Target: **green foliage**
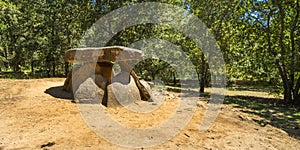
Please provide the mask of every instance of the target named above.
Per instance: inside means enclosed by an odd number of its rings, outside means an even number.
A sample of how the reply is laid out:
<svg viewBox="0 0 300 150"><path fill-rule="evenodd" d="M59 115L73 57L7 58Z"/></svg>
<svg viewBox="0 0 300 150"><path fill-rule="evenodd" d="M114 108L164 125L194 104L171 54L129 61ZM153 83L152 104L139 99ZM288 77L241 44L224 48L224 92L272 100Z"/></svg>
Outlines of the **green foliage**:
<svg viewBox="0 0 300 150"><path fill-rule="evenodd" d="M244 10L244 14L241 18L241 22L235 26L238 32L235 34L236 39L243 40L233 47L238 50L240 57L239 61L235 61L238 63L243 63L243 69L236 68L233 72L241 72L240 70L249 76L253 79L266 80L273 84L276 93L284 93L284 100L288 103L300 103L299 89L300 83L299 68L300 70L300 59L299 46L300 35L297 29L300 27L299 20L300 7L299 6L299 1L250 1L243 4Z"/></svg>
<svg viewBox="0 0 300 150"><path fill-rule="evenodd" d="M204 0L200 1L184 0L121 0L114 1L102 0L96 0L94 4L90 1L70 0L34 0L28 1L13 0L9 1L0 1L0 71L12 70L18 72L25 70L31 70L32 74L44 74L49 77L67 73L69 64L64 62L64 54L65 50L78 46L85 33L97 19L116 9L135 3L146 2L161 2L180 7L200 18L214 35L225 57L227 78L229 81L238 79L242 80L263 81L269 82L274 88L273 92L279 94L284 93L285 101L289 103L300 104L300 31L300 9L298 0L281 1L267 0L242 1L238 0L222 1ZM144 40L144 48L155 49L155 45L148 44L146 39L159 39L170 42L183 50L194 66L186 65L181 70L185 71L190 67L194 67L198 75L197 79L200 83L200 91L204 90L204 85L208 86L211 81L210 77L211 73L207 61L211 58L198 48L195 42L182 33L166 25L148 24L140 24L127 28L116 34L106 45L117 45L130 46L134 43ZM157 58L143 60L134 68L141 77L148 79L159 78L167 82L175 81L180 77L180 73L176 72L176 66ZM167 51L175 48L167 47L166 51L158 53L161 57L169 59L173 57L180 58L183 54ZM95 36L91 29L86 35ZM185 79L197 78L186 75ZM115 22L110 22L110 26L116 26ZM85 43L89 46L94 43Z"/></svg>
<svg viewBox="0 0 300 150"><path fill-rule="evenodd" d="M34 74L35 67L42 72L46 72L47 76L51 76L49 72L52 72L52 76L56 76L56 73L62 72L64 69L64 51L72 47L76 47L87 29L91 26L95 18L92 4L86 1L68 0L58 0L52 1L36 0L34 1L19 1L1 2L0 17L0 27L1 37L0 55L2 67L11 68L16 72L21 71L21 67L30 68Z"/></svg>

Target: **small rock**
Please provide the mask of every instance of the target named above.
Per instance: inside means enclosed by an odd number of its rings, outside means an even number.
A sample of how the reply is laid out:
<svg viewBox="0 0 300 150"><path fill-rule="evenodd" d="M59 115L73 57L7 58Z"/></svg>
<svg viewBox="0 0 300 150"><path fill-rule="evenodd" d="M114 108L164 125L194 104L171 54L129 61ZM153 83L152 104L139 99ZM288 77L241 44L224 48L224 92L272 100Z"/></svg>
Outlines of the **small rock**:
<svg viewBox="0 0 300 150"><path fill-rule="evenodd" d="M188 134L184 133L185 136L189 138L190 136Z"/></svg>
<svg viewBox="0 0 300 150"><path fill-rule="evenodd" d="M154 87L154 83L152 82L148 82L148 83L152 89Z"/></svg>
<svg viewBox="0 0 300 150"><path fill-rule="evenodd" d="M206 106L205 102L201 101L198 101L197 104L197 106L201 108L205 108L206 110Z"/></svg>
<svg viewBox="0 0 300 150"><path fill-rule="evenodd" d="M184 110L188 111L192 111L194 109L190 108L185 108Z"/></svg>
<svg viewBox="0 0 300 150"><path fill-rule="evenodd" d="M150 103L153 105L157 105L157 103L155 102Z"/></svg>
<svg viewBox="0 0 300 150"><path fill-rule="evenodd" d="M49 142L45 144L43 144L42 143L41 148L48 147L50 147L56 144L55 142Z"/></svg>
<svg viewBox="0 0 300 150"><path fill-rule="evenodd" d="M247 120L246 119L243 115L238 115L239 118L243 121Z"/></svg>
<svg viewBox="0 0 300 150"><path fill-rule="evenodd" d="M282 133L287 135L289 134L285 131L281 129L278 129L280 133Z"/></svg>

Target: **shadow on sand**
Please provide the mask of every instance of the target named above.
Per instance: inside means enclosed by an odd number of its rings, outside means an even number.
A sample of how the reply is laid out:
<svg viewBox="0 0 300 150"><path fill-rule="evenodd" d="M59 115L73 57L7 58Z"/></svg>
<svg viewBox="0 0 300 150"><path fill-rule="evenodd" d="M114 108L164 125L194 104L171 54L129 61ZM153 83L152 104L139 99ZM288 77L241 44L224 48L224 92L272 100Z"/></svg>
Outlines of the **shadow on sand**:
<svg viewBox="0 0 300 150"><path fill-rule="evenodd" d="M282 99L272 98L268 98L252 96L244 96L242 95L230 96L226 95L223 104L228 105L234 104L233 107L239 108L241 112L247 113L250 116L259 116L261 119L252 118L252 121L256 122L258 125L263 126L270 125L280 129L284 131L294 138L300 139L300 108L285 105ZM177 92L178 93L182 91L185 94L199 95L199 93L195 91L186 91L186 89L181 89L177 87L175 88L168 88L167 91ZM209 99L211 95L206 92L204 93L200 93L200 97L203 97ZM248 87L244 89L238 89L242 91L244 90L251 91ZM252 89L252 91L263 91L258 89ZM191 96L189 95L183 95L186 96Z"/></svg>
<svg viewBox="0 0 300 150"><path fill-rule="evenodd" d="M262 126L266 126L268 124L281 129L288 133L291 136L300 139L300 119L299 108L295 108L286 106L282 103L282 100L273 98L266 98L251 96L243 96L240 95L236 96L226 96L225 99L224 104L235 104L234 107L240 108L242 112L258 116L262 118L261 120L252 119L253 121Z"/></svg>
<svg viewBox="0 0 300 150"><path fill-rule="evenodd" d="M44 93L48 94L56 98L66 99L69 100L73 100L73 94L65 91L63 90L63 86L55 86L57 87L52 87L48 89L46 89Z"/></svg>

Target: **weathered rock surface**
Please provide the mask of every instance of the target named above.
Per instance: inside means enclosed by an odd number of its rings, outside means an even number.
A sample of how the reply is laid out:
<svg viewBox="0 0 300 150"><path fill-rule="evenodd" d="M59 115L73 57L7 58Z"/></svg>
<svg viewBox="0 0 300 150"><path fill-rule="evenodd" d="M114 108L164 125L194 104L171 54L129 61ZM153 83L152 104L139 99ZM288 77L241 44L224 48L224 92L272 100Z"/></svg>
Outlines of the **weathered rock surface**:
<svg viewBox="0 0 300 150"><path fill-rule="evenodd" d="M120 104L123 105L127 105L139 100L141 100L139 90L136 85L134 80L130 75L128 72L121 72L121 73L114 77L111 84L107 86L108 94L108 107L120 106Z"/></svg>
<svg viewBox="0 0 300 150"><path fill-rule="evenodd" d="M108 106L121 104L124 105L133 102L137 100L152 101L150 92L151 88L147 82L143 81L143 84L139 81L138 77L129 65L128 60L135 60L142 59L143 55L142 51L136 49L120 46L112 46L108 47L88 48L80 48L67 50L65 54L65 58L66 62L73 62L84 63L80 66L73 68L73 72L69 74L64 84L63 89L69 92L73 91L75 98L80 99L96 99L99 97L99 99L103 100L103 105ZM113 62L119 62L122 72L113 78L114 74L112 67L113 67ZM99 96L98 90L102 91ZM92 87L91 91L88 90Z"/></svg>
<svg viewBox="0 0 300 150"><path fill-rule="evenodd" d="M103 99L105 91L106 86L108 82L106 78L102 74L103 70L98 63L86 63L82 66L74 69L74 72L69 74L65 82L64 87L65 90L70 92L73 90L75 99L85 103L101 103ZM123 105L127 105L142 99L140 94L141 94L136 82L129 72L124 71L112 78L111 84L107 86L107 96L108 94L107 101L108 99L107 106L112 107ZM141 81L140 84L144 86L146 91L152 96L150 85L145 81Z"/></svg>
<svg viewBox="0 0 300 150"><path fill-rule="evenodd" d="M71 71L69 74L64 84L64 90L71 92L73 89L74 87L74 91L76 91L80 85L82 83L87 79L91 77L93 79L95 79L96 84L103 89L104 89L104 82L106 83L107 81L101 74L102 71L100 66L96 63L85 63L84 65L78 68L74 69L73 74ZM113 73L112 74L113 76Z"/></svg>
<svg viewBox="0 0 300 150"><path fill-rule="evenodd" d="M107 81L101 74L97 74L93 76L92 79L95 79L95 82L98 87L104 90L105 90L105 87L107 83Z"/></svg>
<svg viewBox="0 0 300 150"><path fill-rule="evenodd" d="M150 85L147 81L143 80L140 80L140 83L144 86L151 96L152 96L152 91L151 93L152 90L150 89L152 89Z"/></svg>
<svg viewBox="0 0 300 150"><path fill-rule="evenodd" d="M76 91L74 95L75 100L79 100L80 103L89 103L94 104L101 103L104 95L104 90L98 87L95 82L94 82L92 78L89 78L81 84Z"/></svg>
<svg viewBox="0 0 300 150"><path fill-rule="evenodd" d="M101 74L97 74L101 69L96 63L96 71L95 68L95 64L90 63L86 63L72 74L77 77L73 79L71 73L69 79L67 79L64 86L71 90L74 88L74 98L79 101L85 103L95 103L102 102L104 96L105 88L107 83L107 79L102 76ZM112 83L107 86L108 100L108 107L114 107L122 105L127 105L139 100L141 100L140 92L132 76L127 72L122 72L112 78ZM150 85L146 81L142 80L141 83L152 96ZM97 73L95 75L92 73Z"/></svg>
<svg viewBox="0 0 300 150"><path fill-rule="evenodd" d="M110 47L90 48L79 48L67 50L65 54L65 58L67 62L113 62L118 61L133 60L142 59L143 55L142 51L136 49L120 46L110 46Z"/></svg>

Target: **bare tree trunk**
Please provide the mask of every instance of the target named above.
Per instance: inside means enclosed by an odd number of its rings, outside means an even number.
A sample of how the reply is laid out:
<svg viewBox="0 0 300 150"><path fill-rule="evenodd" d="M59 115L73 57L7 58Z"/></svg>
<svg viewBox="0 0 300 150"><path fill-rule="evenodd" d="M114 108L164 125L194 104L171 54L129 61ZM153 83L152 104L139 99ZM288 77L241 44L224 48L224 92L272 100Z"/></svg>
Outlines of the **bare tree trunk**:
<svg viewBox="0 0 300 150"><path fill-rule="evenodd" d="M56 75L56 64L54 59L52 62L52 76L55 77Z"/></svg>
<svg viewBox="0 0 300 150"><path fill-rule="evenodd" d="M46 67L46 71L48 79L50 77L51 67L51 63L50 65L51 61L49 54L50 56L49 52L46 57L46 62L45 60Z"/></svg>
<svg viewBox="0 0 300 150"><path fill-rule="evenodd" d="M34 61L32 59L31 64L31 72L33 76L34 74Z"/></svg>
<svg viewBox="0 0 300 150"><path fill-rule="evenodd" d="M285 56L286 53L285 48L284 42L285 34L285 14L284 9L282 6L281 1L278 1L277 3L279 11L280 17L280 30L279 45L281 52L280 50L281 55L281 59L280 59L282 71L282 78L284 85L284 96L285 102L289 103L287 104L292 104L293 102L293 98L292 93L293 95L293 76L290 80L288 77L288 73L286 67L285 61L286 61L284 56Z"/></svg>
<svg viewBox="0 0 300 150"><path fill-rule="evenodd" d="M176 86L176 76L174 72L173 81L173 85Z"/></svg>
<svg viewBox="0 0 300 150"><path fill-rule="evenodd" d="M298 106L300 106L300 77L299 77L296 84L295 88L293 92L294 98L294 104Z"/></svg>
<svg viewBox="0 0 300 150"><path fill-rule="evenodd" d="M275 62L275 64L278 70L283 83L284 91L284 101L287 105L287 103L291 103L293 98L292 97L292 90L290 82L287 75L286 67L284 61L285 61L283 57L285 54L285 50L283 42L284 34L284 19L281 17L284 17L283 11L280 5L280 1L279 3L279 7L281 16L280 36L279 43L281 56L282 56L280 60L276 59ZM271 35L270 26L270 21L273 14L273 11L270 11L268 15L267 24L267 33L268 51L275 57L277 57L278 54L277 53L272 47Z"/></svg>
<svg viewBox="0 0 300 150"><path fill-rule="evenodd" d="M299 18L300 13L299 0L297 0L296 9L297 10L296 15L293 21L292 28L290 32L291 48L292 60L290 66L291 70L290 77L291 83L291 87L290 87L293 91L292 90L293 100L294 105L298 105L300 104L299 99L300 99L299 96L300 80L300 76L296 82L295 79L295 68L297 68L297 67L296 63L299 58L298 57L296 54L296 46L295 41L296 43L295 34L295 30L297 29Z"/></svg>
<svg viewBox="0 0 300 150"><path fill-rule="evenodd" d="M200 83L200 93L204 93L205 83L205 57L203 52L202 51L201 58L201 68Z"/></svg>
<svg viewBox="0 0 300 150"><path fill-rule="evenodd" d="M151 74L151 75L153 82L155 79L155 73L152 69Z"/></svg>

